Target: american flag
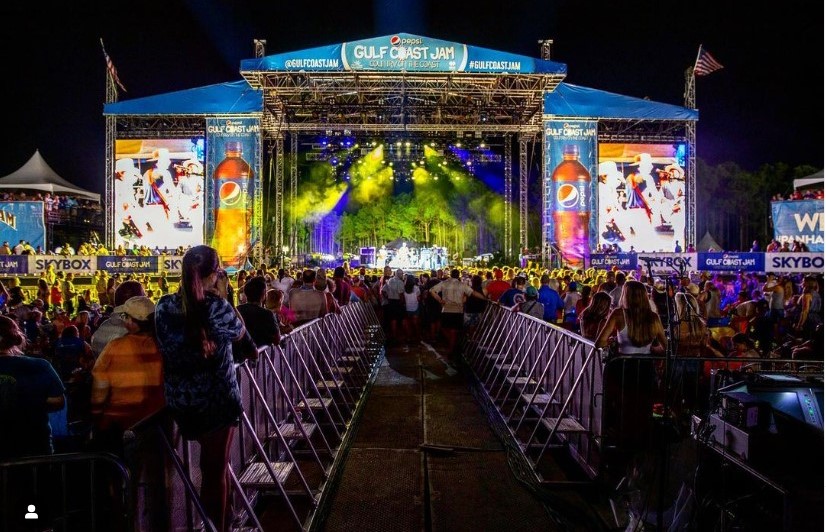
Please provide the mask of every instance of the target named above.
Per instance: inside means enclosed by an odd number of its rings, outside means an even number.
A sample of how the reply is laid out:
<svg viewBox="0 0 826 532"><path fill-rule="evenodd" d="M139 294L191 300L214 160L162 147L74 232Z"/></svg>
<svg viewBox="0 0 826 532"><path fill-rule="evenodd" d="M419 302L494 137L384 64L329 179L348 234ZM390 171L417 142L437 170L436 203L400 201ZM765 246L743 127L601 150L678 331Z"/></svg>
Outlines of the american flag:
<svg viewBox="0 0 826 532"><path fill-rule="evenodd" d="M120 80L118 76L117 71L110 57L106 51L103 42L102 37L100 40L102 48L106 63L107 68L109 75L114 83L116 83L118 87L125 92L127 92L124 86Z"/></svg>
<svg viewBox="0 0 826 532"><path fill-rule="evenodd" d="M701 45L699 49L698 55L695 63L694 70L695 75L700 76L705 76L723 68L723 65L721 64L707 51Z"/></svg>

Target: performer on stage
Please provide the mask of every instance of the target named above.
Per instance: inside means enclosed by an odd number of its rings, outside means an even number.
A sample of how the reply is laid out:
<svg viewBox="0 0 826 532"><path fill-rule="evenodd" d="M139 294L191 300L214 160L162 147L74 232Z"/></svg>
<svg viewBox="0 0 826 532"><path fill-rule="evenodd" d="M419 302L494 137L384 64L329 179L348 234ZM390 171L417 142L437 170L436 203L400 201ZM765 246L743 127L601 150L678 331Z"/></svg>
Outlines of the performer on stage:
<svg viewBox="0 0 826 532"><path fill-rule="evenodd" d="M389 257L388 256L388 252L385 246L383 244L378 252L377 257L377 261L376 266L382 268L387 266Z"/></svg>
<svg viewBox="0 0 826 532"><path fill-rule="evenodd" d="M403 268L409 268L409 250L407 246L406 242L403 242L397 252L396 256L396 260L398 267Z"/></svg>

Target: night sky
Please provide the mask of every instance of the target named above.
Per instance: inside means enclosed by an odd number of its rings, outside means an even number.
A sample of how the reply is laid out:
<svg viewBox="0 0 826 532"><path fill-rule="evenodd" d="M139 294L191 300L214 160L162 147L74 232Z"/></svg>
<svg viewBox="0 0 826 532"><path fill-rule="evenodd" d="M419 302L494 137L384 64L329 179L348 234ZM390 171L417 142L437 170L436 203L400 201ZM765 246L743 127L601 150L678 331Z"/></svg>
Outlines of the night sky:
<svg viewBox="0 0 826 532"><path fill-rule="evenodd" d="M535 57L539 57L538 39L554 39L553 60L567 64L569 83L682 106L685 68L693 64L700 43L726 68L697 80L698 156L710 164L732 161L752 172L765 163L808 164L822 169L824 154L824 3L808 0L740 2L726 0L590 2L576 1L539 1L407 2L387 0L336 2L307 1L287 2L150 0L142 2L111 2L101 7L66 1L54 9L42 3L5 3L0 9L5 24L2 38L6 102L0 177L22 166L37 148L54 170L73 183L96 192L104 192L105 150L104 103L105 65L99 41L101 36L127 90L120 100L142 97L240 79L239 61L253 56L253 38L266 39L268 55L400 32L406 32Z"/></svg>

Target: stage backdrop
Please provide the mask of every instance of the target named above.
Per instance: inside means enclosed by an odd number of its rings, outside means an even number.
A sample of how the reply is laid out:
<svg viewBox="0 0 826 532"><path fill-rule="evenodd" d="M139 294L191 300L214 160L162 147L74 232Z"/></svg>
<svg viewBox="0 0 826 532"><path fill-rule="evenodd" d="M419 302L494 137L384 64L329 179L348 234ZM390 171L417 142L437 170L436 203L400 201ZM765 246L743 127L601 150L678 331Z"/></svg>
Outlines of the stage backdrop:
<svg viewBox="0 0 826 532"><path fill-rule="evenodd" d="M42 201L12 201L10 202L0 202L0 243L7 241L12 248L22 240L29 242L33 248L45 247L44 205Z"/></svg>
<svg viewBox="0 0 826 532"><path fill-rule="evenodd" d="M114 243L129 249L134 245L163 249L174 249L180 246L190 246L204 244L204 138L198 137L183 139L120 139L115 141L115 164L114 187L115 196Z"/></svg>
<svg viewBox="0 0 826 532"><path fill-rule="evenodd" d="M796 240L801 240L806 244L811 252L824 252L824 229L826 225L824 221L824 201L820 199L777 201L771 203L772 216L774 229L774 238L782 243L789 242L790 246Z"/></svg>
<svg viewBox="0 0 826 532"><path fill-rule="evenodd" d="M685 198L685 144L627 144L599 143L598 188L598 245L616 245L622 253L632 251L641 252L674 252L677 242L685 250L685 227L686 221Z"/></svg>

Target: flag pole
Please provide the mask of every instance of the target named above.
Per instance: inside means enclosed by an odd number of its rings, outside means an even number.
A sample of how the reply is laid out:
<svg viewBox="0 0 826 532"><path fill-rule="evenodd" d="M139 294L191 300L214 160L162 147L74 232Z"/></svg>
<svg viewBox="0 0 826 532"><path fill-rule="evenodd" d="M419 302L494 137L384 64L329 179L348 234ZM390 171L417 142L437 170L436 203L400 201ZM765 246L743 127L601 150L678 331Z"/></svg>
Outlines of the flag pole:
<svg viewBox="0 0 826 532"><path fill-rule="evenodd" d="M689 243L696 244L696 183L697 179L696 172L696 121L691 120L686 123L687 163L686 173L687 203L686 233L684 236L687 248ZM702 50L702 45L700 45L694 65L685 70L685 90L684 95L685 107L689 109L696 109L695 77L695 69Z"/></svg>

